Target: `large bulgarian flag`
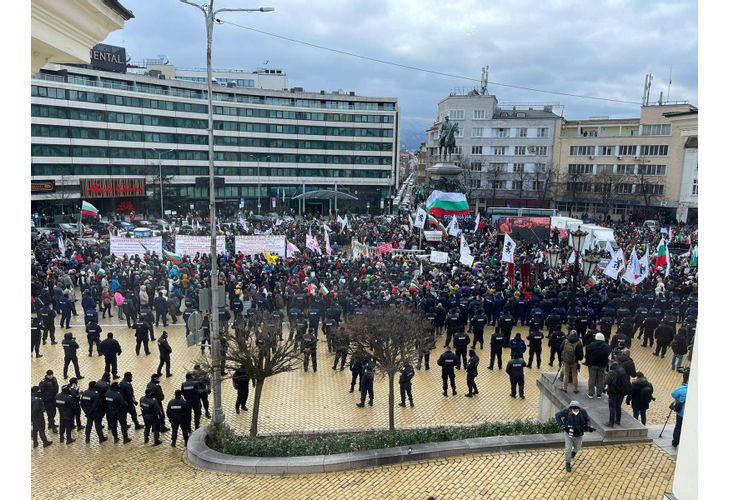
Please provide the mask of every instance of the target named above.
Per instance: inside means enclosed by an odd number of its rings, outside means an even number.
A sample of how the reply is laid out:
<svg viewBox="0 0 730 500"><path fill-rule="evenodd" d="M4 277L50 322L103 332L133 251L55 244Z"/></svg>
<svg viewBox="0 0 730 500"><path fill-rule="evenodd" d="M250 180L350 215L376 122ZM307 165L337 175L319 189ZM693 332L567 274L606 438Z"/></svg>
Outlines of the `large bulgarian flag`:
<svg viewBox="0 0 730 500"><path fill-rule="evenodd" d="M667 246L664 238L662 238L657 248L657 253L655 261L655 267L666 266L667 262Z"/></svg>
<svg viewBox="0 0 730 500"><path fill-rule="evenodd" d="M81 214L84 215L91 216L95 216L98 214L99 210L90 203L86 201L82 201Z"/></svg>
<svg viewBox="0 0 730 500"><path fill-rule="evenodd" d="M441 217L444 215L469 215L469 206L465 194L459 193L445 192L434 190L428 198L426 202L426 212L436 217Z"/></svg>
<svg viewBox="0 0 730 500"><path fill-rule="evenodd" d="M163 253L165 257L165 258L172 262L174 264L180 265L182 263L183 259L182 255L177 254L164 250L163 249Z"/></svg>

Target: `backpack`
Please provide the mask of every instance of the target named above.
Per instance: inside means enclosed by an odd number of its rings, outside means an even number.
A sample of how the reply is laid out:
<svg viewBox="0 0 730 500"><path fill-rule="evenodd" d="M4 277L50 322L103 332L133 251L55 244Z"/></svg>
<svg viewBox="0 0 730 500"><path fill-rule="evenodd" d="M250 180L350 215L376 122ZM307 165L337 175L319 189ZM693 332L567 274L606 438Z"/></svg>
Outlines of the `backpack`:
<svg viewBox="0 0 730 500"><path fill-rule="evenodd" d="M564 364L571 365L577 363L576 352L576 347L577 343L573 343L566 340L565 345L562 352L562 359Z"/></svg>

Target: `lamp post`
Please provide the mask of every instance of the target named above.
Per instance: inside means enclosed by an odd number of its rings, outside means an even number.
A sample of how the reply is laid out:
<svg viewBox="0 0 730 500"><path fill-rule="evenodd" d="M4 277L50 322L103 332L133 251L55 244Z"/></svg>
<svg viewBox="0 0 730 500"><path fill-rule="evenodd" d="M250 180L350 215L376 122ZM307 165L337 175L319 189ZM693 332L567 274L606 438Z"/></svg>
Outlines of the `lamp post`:
<svg viewBox="0 0 730 500"><path fill-rule="evenodd" d="M211 382L213 390L214 409L212 423L222 423L224 419L222 404L220 378L221 369L220 362L220 346L218 326L218 268L217 264L215 195L214 166L214 142L212 84L212 41L213 27L216 20L215 16L221 12L269 12L275 9L267 7L253 9L227 8L213 10L214 0L208 0L207 4L199 5L188 0L180 0L181 2L198 8L203 14L205 18L207 49L206 57L208 110L208 145L209 167L209 199L211 250L210 255L211 265L210 272L211 310L209 319L213 370Z"/></svg>
<svg viewBox="0 0 730 500"><path fill-rule="evenodd" d="M573 248L572 251L577 253L571 270L572 280L572 297L571 302L575 303L576 287L579 271L579 263L582 250L583 244L588 233L580 229L579 225L577 230L571 232Z"/></svg>
<svg viewBox="0 0 730 500"><path fill-rule="evenodd" d="M170 152L174 151L174 149L164 150L166 151L160 151L156 149L152 148L152 150L157 154L158 162L159 175L160 193L160 208L161 210L160 215L160 219L164 221L164 213L163 192L163 181L161 163L161 156Z"/></svg>
<svg viewBox="0 0 730 500"><path fill-rule="evenodd" d="M548 263L550 267L554 269L558 267L558 265L560 254L560 250L558 246L554 245L547 249L548 257Z"/></svg>

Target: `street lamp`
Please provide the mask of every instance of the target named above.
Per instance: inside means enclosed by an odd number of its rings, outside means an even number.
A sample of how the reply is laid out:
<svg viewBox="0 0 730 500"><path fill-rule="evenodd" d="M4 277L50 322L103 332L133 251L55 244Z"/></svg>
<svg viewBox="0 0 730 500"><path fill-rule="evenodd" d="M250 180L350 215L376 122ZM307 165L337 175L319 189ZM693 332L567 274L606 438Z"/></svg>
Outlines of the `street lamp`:
<svg viewBox="0 0 730 500"><path fill-rule="evenodd" d="M220 346L218 326L218 273L216 239L215 185L214 174L214 142L212 84L212 41L213 27L216 20L216 15L221 12L269 12L275 9L267 7L253 9L227 8L213 10L214 0L208 0L208 4L199 5L188 0L180 0L181 2L198 8L203 14L205 18L207 49L206 57L207 79L208 114L208 145L209 167L209 202L211 249L210 255L211 265L210 273L211 303L211 313L209 318L211 342L211 352L213 364L212 383L214 404L213 423L222 423L224 419L222 407L220 376L221 371L220 360Z"/></svg>
<svg viewBox="0 0 730 500"><path fill-rule="evenodd" d="M576 254L571 271L572 279L572 298L571 303L575 303L575 293L579 270L579 263L581 259L581 254L584 242L588 232L581 230L579 225L577 230L569 232L572 238L573 249L570 251L578 253Z"/></svg>
<svg viewBox="0 0 730 500"><path fill-rule="evenodd" d="M600 260L599 256L592 252L583 257L583 271L584 277L589 278L592 276Z"/></svg>
<svg viewBox="0 0 730 500"><path fill-rule="evenodd" d="M160 209L161 207L160 215L160 219L164 221L164 214L163 193L163 181L161 163L161 156L170 152L174 152L174 149L164 150L166 151L160 151L154 148L151 149L157 154L158 160L159 175L160 191Z"/></svg>
<svg viewBox="0 0 730 500"><path fill-rule="evenodd" d="M560 255L560 250L558 246L554 245L547 249L548 259L548 263L550 267L554 269L558 267L558 263Z"/></svg>

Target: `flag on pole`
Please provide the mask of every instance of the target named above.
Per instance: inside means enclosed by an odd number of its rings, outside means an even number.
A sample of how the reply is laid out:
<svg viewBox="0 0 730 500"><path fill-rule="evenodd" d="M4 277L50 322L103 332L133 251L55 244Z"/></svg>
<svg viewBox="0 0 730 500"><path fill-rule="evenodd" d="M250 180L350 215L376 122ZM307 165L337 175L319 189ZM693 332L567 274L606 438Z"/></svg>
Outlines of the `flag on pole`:
<svg viewBox="0 0 730 500"><path fill-rule="evenodd" d="M621 270L625 267L624 262L623 250L618 249L614 254L604 270L604 274L610 277L615 280L618 280L618 276Z"/></svg>
<svg viewBox="0 0 730 500"><path fill-rule="evenodd" d="M693 267L697 267L698 265L698 248L696 244L692 251L690 259L690 266Z"/></svg>
<svg viewBox="0 0 730 500"><path fill-rule="evenodd" d="M648 252L646 252L639 261L640 277L639 283L648 277L650 273L649 259Z"/></svg>
<svg viewBox="0 0 730 500"><path fill-rule="evenodd" d="M411 216L412 215L408 214L409 228L412 229L414 225L414 221Z"/></svg>
<svg viewBox="0 0 730 500"><path fill-rule="evenodd" d="M332 256L332 249L330 245L329 233L330 232L325 229L324 239L325 245L325 250L328 256Z"/></svg>
<svg viewBox="0 0 730 500"><path fill-rule="evenodd" d="M413 226L416 227L423 229L427 217L427 213L426 212L423 208L419 207L418 207L415 219Z"/></svg>
<svg viewBox="0 0 730 500"><path fill-rule="evenodd" d="M477 212L477 214L474 222L476 223L472 232L475 233L476 233L479 227L480 219L480 213Z"/></svg>
<svg viewBox="0 0 730 500"><path fill-rule="evenodd" d="M669 249L667 244L666 251L666 265L664 275L666 277L668 277L670 273L671 262L671 258Z"/></svg>
<svg viewBox="0 0 730 500"><path fill-rule="evenodd" d="M640 277L641 274L638 256L634 247L631 253L628 266L625 273L624 272L623 279L627 282L633 284L637 284L641 281L637 281Z"/></svg>
<svg viewBox="0 0 730 500"><path fill-rule="evenodd" d="M660 266L667 266L668 260L668 251L667 245L663 236L657 248L657 254L655 262L655 270Z"/></svg>
<svg viewBox="0 0 730 500"><path fill-rule="evenodd" d="M287 241L287 254L288 256L292 256L296 253L301 253L297 246L293 243L289 241Z"/></svg>
<svg viewBox="0 0 730 500"><path fill-rule="evenodd" d="M60 253L62 257L65 257L66 249L65 243L62 235L59 235L58 244L59 253Z"/></svg>
<svg viewBox="0 0 730 500"><path fill-rule="evenodd" d="M460 242L460 253L462 256L465 255L471 255L470 248L462 232Z"/></svg>
<svg viewBox="0 0 730 500"><path fill-rule="evenodd" d="M515 243L508 234L504 234L504 239L501 262L514 263L514 257Z"/></svg>
<svg viewBox="0 0 730 500"><path fill-rule="evenodd" d="M84 215L91 216L95 216L98 214L99 210L90 203L86 201L82 201L81 214Z"/></svg>
<svg viewBox="0 0 730 500"><path fill-rule="evenodd" d="M446 215L469 215L469 209L468 203L464 193L445 192L434 190L428 198L426 202L426 211L430 214L439 217Z"/></svg>
<svg viewBox="0 0 730 500"><path fill-rule="evenodd" d="M458 236L459 232L459 227L455 216L453 216L447 227L447 232L449 236Z"/></svg>
<svg viewBox="0 0 730 500"><path fill-rule="evenodd" d="M315 252L321 255L322 253L318 242L316 238L311 235L311 229L309 233L306 237L306 247Z"/></svg>
<svg viewBox="0 0 730 500"><path fill-rule="evenodd" d="M448 237L448 232L447 227L444 226L439 220L434 217L430 215L427 216L427 221L429 225L436 226L442 233L444 237Z"/></svg>
<svg viewBox="0 0 730 500"><path fill-rule="evenodd" d="M594 287L596 286L597 282L595 275L591 275L588 279L587 282L589 286Z"/></svg>
<svg viewBox="0 0 730 500"><path fill-rule="evenodd" d="M329 290L324 286L326 285L322 284L320 286L320 290L323 295L327 295L329 292Z"/></svg>
<svg viewBox="0 0 730 500"><path fill-rule="evenodd" d="M267 262L271 265L275 265L280 256L271 254L267 251L265 251L264 254Z"/></svg>
<svg viewBox="0 0 730 500"><path fill-rule="evenodd" d="M610 241L606 241L606 250L609 254L609 255L613 256L614 252L615 252Z"/></svg>
<svg viewBox="0 0 730 500"><path fill-rule="evenodd" d="M178 265L182 264L183 258L181 255L164 250L163 249L163 253L166 259L170 261L174 264Z"/></svg>

